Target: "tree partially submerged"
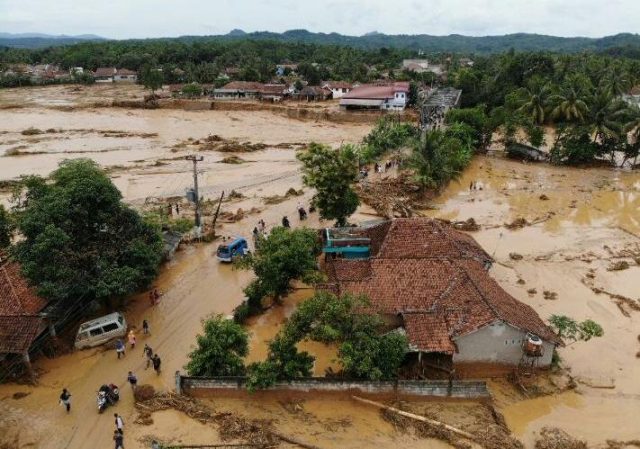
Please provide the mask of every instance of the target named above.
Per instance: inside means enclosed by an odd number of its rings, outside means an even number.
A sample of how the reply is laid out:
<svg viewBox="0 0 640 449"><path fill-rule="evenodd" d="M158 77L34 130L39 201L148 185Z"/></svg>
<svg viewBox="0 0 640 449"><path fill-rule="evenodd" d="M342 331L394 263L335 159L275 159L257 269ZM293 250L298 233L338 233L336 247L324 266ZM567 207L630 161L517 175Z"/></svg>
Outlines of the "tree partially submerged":
<svg viewBox="0 0 640 449"><path fill-rule="evenodd" d="M317 189L313 201L318 208L321 218L335 220L338 226L345 226L347 218L354 213L359 204L359 199L353 188L353 184L358 180L358 158L353 146L345 145L336 150L334 150L327 146L315 143L311 143L306 151L298 153L297 158L303 163L303 181L306 186Z"/></svg>
<svg viewBox="0 0 640 449"><path fill-rule="evenodd" d="M196 337L197 346L189 355L189 361L185 367L190 376L239 376L245 373L244 359L248 353L248 336L246 330L240 325L231 320L225 319L221 314L208 319L203 322L204 333Z"/></svg>
<svg viewBox="0 0 640 449"><path fill-rule="evenodd" d="M120 192L95 162L87 159L76 159L62 162L57 170L52 173L49 181L39 177L32 177L26 180L23 200L16 206L16 219L18 230L24 238L15 246L14 253L28 279L37 286L41 295L52 300L103 300L113 297L124 297L148 285L156 276L161 257L162 241L158 230L144 221L138 213L124 204Z"/></svg>
<svg viewBox="0 0 640 449"><path fill-rule="evenodd" d="M429 132L413 147L408 166L414 171L414 180L426 189L439 189L444 186L450 181L459 177L471 160L472 150L454 135L450 135L442 131L434 130Z"/></svg>
<svg viewBox="0 0 640 449"><path fill-rule="evenodd" d="M573 319L564 315L552 315L549 320L551 325L554 329L559 337L573 340L574 342L580 340L587 341L594 337L600 337L604 335L604 329L597 323L590 319L578 323Z"/></svg>
<svg viewBox="0 0 640 449"><path fill-rule="evenodd" d="M313 230L305 228L291 229L276 226L267 237L261 240L259 251L239 260L236 266L253 270L256 277L244 290L249 306L254 313L261 310L263 297L272 297L277 301L290 290L291 281L296 280L312 283L319 279L319 273L317 269L317 257L320 252L320 247L317 233Z"/></svg>
<svg viewBox="0 0 640 449"><path fill-rule="evenodd" d="M150 90L152 95L155 95L155 91L161 88L164 81L164 77L162 72L152 66L146 65L141 72L141 81L144 87Z"/></svg>
<svg viewBox="0 0 640 449"><path fill-rule="evenodd" d="M6 248L11 244L11 240L14 228L13 221L8 211L0 203L0 249Z"/></svg>
<svg viewBox="0 0 640 449"><path fill-rule="evenodd" d="M314 358L306 352L299 352L296 345L302 340L309 340L339 345L338 360L346 377L375 380L394 379L408 349L408 342L405 335L395 332L383 333L383 323L380 316L365 312L369 302L366 297L349 295L338 296L321 290L301 304L275 338L269 345L269 353L266 360L252 365L248 368L250 389L266 388L279 380L286 380L310 375L313 367Z"/></svg>

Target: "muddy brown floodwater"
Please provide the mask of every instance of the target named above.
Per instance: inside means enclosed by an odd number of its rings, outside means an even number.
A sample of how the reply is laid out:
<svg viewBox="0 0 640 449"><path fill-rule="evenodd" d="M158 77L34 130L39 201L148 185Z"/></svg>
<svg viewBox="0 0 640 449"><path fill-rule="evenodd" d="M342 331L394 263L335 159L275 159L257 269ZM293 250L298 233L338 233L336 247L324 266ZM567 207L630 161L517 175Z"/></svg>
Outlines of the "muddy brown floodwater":
<svg viewBox="0 0 640 449"><path fill-rule="evenodd" d="M640 360L635 355L640 349L640 312L626 309L625 315L607 293L596 294L591 287L627 297L637 303L640 293L640 268L636 260L640 247L640 174L603 169L574 169L524 164L496 158L477 157L459 181L452 184L436 202L437 210L425 213L441 218L463 220L473 217L483 228L472 235L497 260L491 273L510 294L535 308L544 320L555 314L565 314L578 320L593 319L604 327L604 336L585 342L576 342L558 350L564 364L578 383L577 390L556 395L526 400L515 399L501 388L492 388L497 404L514 434L531 447L537 432L544 426L556 426L592 444L602 444L608 439L628 440L640 438ZM521 217L533 224L513 231L503 226ZM623 271L608 271L611 262L627 260L631 268ZM544 290L557 293L557 300L544 300ZM512 260L508 255L515 252L523 256L522 260ZM475 181L482 190L469 190L469 184ZM535 288L535 295L527 292Z"/></svg>
<svg viewBox="0 0 640 449"><path fill-rule="evenodd" d="M482 227L473 237L497 260L491 273L514 297L533 306L544 319L553 314L567 314L578 320L593 319L604 327L604 337L571 344L559 351L564 364L577 381L578 389L556 395L528 399L503 382L490 382L495 402L513 433L531 449L537 432L544 426L556 426L596 446L608 439L640 439L640 359L635 357L640 348L640 314L629 305L640 296L640 268L633 256L640 258L640 175L604 169L583 170L523 164L494 157L477 157L459 181L451 184L425 215L457 220L473 217ZM121 93L111 87L67 92L64 88L0 91L0 106L12 104L23 94L24 107L0 110L0 180L10 180L24 174L48 174L65 157L91 157L107 168L128 202L139 206L148 197L180 196L191 183L190 165L176 158L190 153L195 147L183 145L188 138L201 139L212 133L241 142L266 143L266 149L238 155L247 162L240 164L217 163L228 154L207 151L201 169L201 184L206 197L215 197L221 190L238 189L245 197L222 206L225 211L261 209L240 222L223 224L221 235L249 235L260 217L270 227L279 224L283 215L288 215L294 226L327 226L313 213L305 224L297 221L296 204L309 202L312 192L267 206L262 198L302 187L294 150L275 147L281 143L306 143L314 140L333 145L361 140L371 126L294 120L262 111L248 112L153 110L90 107L103 96L139 96L135 88ZM229 314L243 298L242 290L252 275L215 261L213 245L185 246L162 270L156 284L165 293L157 307L150 307L144 293L129 299L125 312L128 321L137 328L145 317L151 323L151 336L139 338L139 345L149 344L163 359L163 372L159 376L144 367L141 347L127 353L125 360L117 360L113 351L100 349L79 351L50 360L42 357L35 364L40 373L38 386L0 385L0 440L12 448L77 449L111 446L113 410L125 416L127 448L144 448L150 435L174 443L203 444L221 441L217 431L172 410L154 413L152 425L135 424L132 394L125 384L127 370L135 370L140 383L150 383L158 389L172 390L175 370L182 370L203 318L213 313ZM312 397L300 404L214 399L206 400L213 408L252 417L275 419L279 430L326 448L390 447L407 448L447 448L444 442L422 439L393 427L376 410L345 400ZM299 288L281 305L250 321L250 362L266 356L267 342L311 290ZM461 415L475 415L474 404L451 405L443 400L413 404L418 411L439 410L450 424L467 426ZM95 405L95 390L106 381L122 385L122 400L115 408L100 416ZM317 357L314 373L320 375L335 364L335 348L305 342L300 346ZM66 415L56 401L62 387L69 388L73 396L72 414ZM510 231L503 225L520 218L534 224ZM30 127L63 131L26 136L21 132ZM609 272L612 263L627 260L629 269ZM354 221L373 218L365 206L353 217ZM58 110L55 105L62 102L83 106L75 110ZM556 300L544 300L544 291L557 293ZM523 256L519 261L509 258L514 251ZM474 180L482 190L468 190ZM29 393L18 400L12 397L18 392ZM15 151L34 154L4 155Z"/></svg>

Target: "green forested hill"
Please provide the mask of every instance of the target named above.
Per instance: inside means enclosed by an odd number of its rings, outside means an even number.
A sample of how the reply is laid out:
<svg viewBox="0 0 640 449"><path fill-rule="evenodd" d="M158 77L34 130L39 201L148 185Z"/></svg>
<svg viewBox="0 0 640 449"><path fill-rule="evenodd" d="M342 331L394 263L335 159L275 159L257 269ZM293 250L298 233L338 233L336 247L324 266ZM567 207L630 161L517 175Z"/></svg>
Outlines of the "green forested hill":
<svg viewBox="0 0 640 449"><path fill-rule="evenodd" d="M615 47L640 46L640 35L627 33L600 38L572 37L568 38L534 34L520 33L501 36L486 36L478 37L458 35L436 36L426 34L412 35L388 35L374 32L363 36L349 36L336 33L315 33L304 30L291 30L283 33L263 32L246 33L240 30L234 30L226 35L206 36L184 36L165 40L175 40L187 42L227 41L236 40L264 40L293 43L344 45L364 49L393 48L429 52L492 53L502 52L512 48L517 51L535 51L539 50L565 52L574 52L586 50L600 51ZM39 37L6 37L0 35L0 46L19 48L38 48L71 44L79 40L72 37L66 39Z"/></svg>

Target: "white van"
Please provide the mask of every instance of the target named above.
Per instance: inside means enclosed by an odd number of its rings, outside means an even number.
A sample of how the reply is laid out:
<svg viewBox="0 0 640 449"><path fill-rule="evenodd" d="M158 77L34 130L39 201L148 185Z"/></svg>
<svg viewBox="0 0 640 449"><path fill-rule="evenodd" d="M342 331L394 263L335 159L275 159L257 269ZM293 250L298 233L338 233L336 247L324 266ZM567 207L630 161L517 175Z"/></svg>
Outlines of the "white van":
<svg viewBox="0 0 640 449"><path fill-rule="evenodd" d="M78 331L75 343L76 349L82 349L100 345L105 343L114 338L125 336L127 331L127 324L123 315L119 312L115 312L110 314L81 324Z"/></svg>

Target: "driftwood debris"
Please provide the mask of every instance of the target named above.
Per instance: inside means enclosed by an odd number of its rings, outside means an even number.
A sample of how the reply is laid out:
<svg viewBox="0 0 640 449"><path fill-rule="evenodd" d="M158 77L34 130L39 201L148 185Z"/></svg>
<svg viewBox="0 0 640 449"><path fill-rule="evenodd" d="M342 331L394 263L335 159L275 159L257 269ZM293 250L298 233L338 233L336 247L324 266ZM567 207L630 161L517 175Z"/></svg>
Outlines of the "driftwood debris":
<svg viewBox="0 0 640 449"><path fill-rule="evenodd" d="M266 420L244 418L228 412L216 412L194 398L169 392L161 392L146 400L136 402L136 408L147 414L162 410L171 409L180 411L203 424L216 425L223 441L241 440L264 447L274 447L280 441L299 446L305 449L320 449L319 447L299 440L291 436L283 434L276 430L270 421Z"/></svg>
<svg viewBox="0 0 640 449"><path fill-rule="evenodd" d="M393 407L387 406L381 403L356 396L352 396L353 399L359 402L392 412L405 417L430 424L435 426L439 426L457 435L472 441L476 441L476 438L472 434L449 425L436 420L431 419L395 408Z"/></svg>

